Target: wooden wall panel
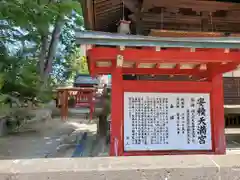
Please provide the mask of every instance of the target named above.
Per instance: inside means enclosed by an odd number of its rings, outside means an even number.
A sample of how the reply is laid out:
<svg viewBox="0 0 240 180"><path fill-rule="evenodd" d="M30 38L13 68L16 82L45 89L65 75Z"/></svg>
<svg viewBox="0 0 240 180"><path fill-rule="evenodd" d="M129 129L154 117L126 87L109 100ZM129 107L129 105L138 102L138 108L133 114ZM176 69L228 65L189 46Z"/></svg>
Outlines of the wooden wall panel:
<svg viewBox="0 0 240 180"><path fill-rule="evenodd" d="M224 104L227 105L240 105L240 77L224 77Z"/></svg>

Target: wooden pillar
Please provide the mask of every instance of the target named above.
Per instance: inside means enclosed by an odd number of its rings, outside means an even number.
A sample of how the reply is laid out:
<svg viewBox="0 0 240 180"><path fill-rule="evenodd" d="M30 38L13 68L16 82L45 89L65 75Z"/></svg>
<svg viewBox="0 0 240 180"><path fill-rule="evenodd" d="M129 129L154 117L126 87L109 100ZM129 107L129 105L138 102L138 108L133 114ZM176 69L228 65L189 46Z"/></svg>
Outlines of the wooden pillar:
<svg viewBox="0 0 240 180"><path fill-rule="evenodd" d="M68 114L68 90L64 90L63 95L64 99L62 103L62 104L64 108L64 115L63 120L67 120Z"/></svg>
<svg viewBox="0 0 240 180"><path fill-rule="evenodd" d="M123 132L123 91L122 76L122 72L121 68L118 68L118 67L114 69L112 73L112 82L111 107L112 105L111 112L111 131L110 138L111 136L110 151L110 156L121 156L123 153L123 136L122 138Z"/></svg>
<svg viewBox="0 0 240 180"><path fill-rule="evenodd" d="M91 30L95 29L94 28L94 21L95 17L94 19L95 15L94 17L95 14L93 6L93 1L87 0L81 0L81 2L84 18L85 16L84 20L85 26L86 24L86 29Z"/></svg>
<svg viewBox="0 0 240 180"><path fill-rule="evenodd" d="M212 77L212 84L211 103L212 115L213 131L212 137L214 144L214 148L215 154L225 154L226 152L226 145L224 127L225 129L224 110L224 106L223 87L223 79L221 73L220 75L216 75Z"/></svg>
<svg viewBox="0 0 240 180"><path fill-rule="evenodd" d="M143 33L144 30L143 25L143 8L142 3L139 3L137 6L135 15L136 17L136 34L139 35L143 35L144 31Z"/></svg>
<svg viewBox="0 0 240 180"><path fill-rule="evenodd" d="M89 117L91 121L93 119L94 107L93 96L93 92L92 90L89 94L88 98L90 99L88 99L90 112L89 115L91 117Z"/></svg>
<svg viewBox="0 0 240 180"><path fill-rule="evenodd" d="M78 105L79 101L80 93L79 89L76 94L76 105Z"/></svg>
<svg viewBox="0 0 240 180"><path fill-rule="evenodd" d="M59 95L60 101L60 107L61 115L61 119L64 120L64 107L65 109L64 101L65 103L64 98L64 92L66 91L63 90L59 92L60 96Z"/></svg>
<svg viewBox="0 0 240 180"><path fill-rule="evenodd" d="M59 108L60 100L60 95L59 91L57 91L56 96L56 101L55 99L56 107L57 108Z"/></svg>

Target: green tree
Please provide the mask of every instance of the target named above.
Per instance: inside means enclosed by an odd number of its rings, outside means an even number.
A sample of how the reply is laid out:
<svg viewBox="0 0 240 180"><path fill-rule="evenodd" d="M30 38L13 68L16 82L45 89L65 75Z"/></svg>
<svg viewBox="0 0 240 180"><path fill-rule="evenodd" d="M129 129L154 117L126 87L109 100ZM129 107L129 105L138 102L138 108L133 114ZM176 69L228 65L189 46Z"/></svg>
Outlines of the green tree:
<svg viewBox="0 0 240 180"><path fill-rule="evenodd" d="M4 27L4 32L11 32L12 36L3 40L7 41L15 41L16 39L25 42L27 41L31 43L37 63L37 67L40 77L42 84L46 85L52 72L52 68L55 61L60 39L61 32L66 23L72 20L73 14L75 14L74 21L80 25L82 25L83 21L81 16L76 16L76 14L81 15L81 7L78 1L72 0L62 0L58 1L48 0L10 0L6 1L0 1L0 19L4 20L5 23L1 26L2 30ZM13 33L13 31L19 31L19 34ZM14 28L12 27L19 27L19 29Z"/></svg>
<svg viewBox="0 0 240 180"><path fill-rule="evenodd" d="M87 62L87 58L84 56L81 57L80 66L80 73L87 74L89 74L88 66Z"/></svg>

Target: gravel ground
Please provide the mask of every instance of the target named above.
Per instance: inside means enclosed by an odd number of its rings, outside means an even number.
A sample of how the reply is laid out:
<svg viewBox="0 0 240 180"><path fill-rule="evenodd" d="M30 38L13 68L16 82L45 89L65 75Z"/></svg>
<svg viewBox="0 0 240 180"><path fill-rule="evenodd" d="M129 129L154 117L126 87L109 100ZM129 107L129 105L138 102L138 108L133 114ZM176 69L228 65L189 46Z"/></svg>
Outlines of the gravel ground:
<svg viewBox="0 0 240 180"><path fill-rule="evenodd" d="M29 131L24 132L1 137L0 138L0 159L23 159L36 158L59 157L71 157L75 149L77 141L80 140L83 133L87 131L87 139L84 145L84 150L82 153L82 157L108 156L109 147L105 145L105 139L99 139L96 134L97 130L97 125L96 120L92 120L91 122L83 117L76 116L68 119L68 121L66 122L61 121L60 118L56 118L48 120L49 121L33 124L33 129ZM240 127L235 129L227 129L225 130L227 142L227 154L240 154Z"/></svg>
<svg viewBox="0 0 240 180"><path fill-rule="evenodd" d="M46 123L38 123L38 131L33 130L1 137L0 138L0 159L16 159L35 158L58 157L71 157L75 147L77 139L80 139L82 134L87 131L90 137L88 138L89 140L86 150L88 152L84 152L84 156L91 156L91 147L96 135L96 122L89 123L89 121L82 119L70 119L66 122L62 122L58 117L54 119L50 120Z"/></svg>

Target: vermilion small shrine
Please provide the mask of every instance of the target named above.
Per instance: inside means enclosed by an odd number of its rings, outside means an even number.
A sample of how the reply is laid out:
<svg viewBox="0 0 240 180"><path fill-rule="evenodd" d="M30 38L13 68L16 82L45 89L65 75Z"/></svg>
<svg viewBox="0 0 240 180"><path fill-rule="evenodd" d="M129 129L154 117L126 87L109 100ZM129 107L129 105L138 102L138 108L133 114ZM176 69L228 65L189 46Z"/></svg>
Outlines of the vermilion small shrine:
<svg viewBox="0 0 240 180"><path fill-rule="evenodd" d="M89 113L90 119L92 119L94 111L94 97L97 91L96 87L98 83L97 79L85 74L78 74L75 79L73 85L74 83L74 87L66 88L67 87L58 88L57 91L58 106L60 107L61 111L61 116L63 120L66 120L68 116L69 101L72 99L72 103L71 106L75 108L89 108Z"/></svg>
<svg viewBox="0 0 240 180"><path fill-rule="evenodd" d="M81 107L85 107L89 108L90 112L89 111L90 120L92 119L94 111L94 98L93 98L96 92L96 88L95 87L89 88L91 87L86 88L74 87L66 88L62 87L64 88L57 88L58 107L59 107L61 112L61 116L62 120L67 120L68 117L69 101L71 97L73 99L73 103L72 106L76 108Z"/></svg>
<svg viewBox="0 0 240 180"><path fill-rule="evenodd" d="M94 0L90 1L83 1L83 9L87 29L96 32L76 32L76 40L79 45L86 46L89 69L92 76L103 74L112 74L111 140L110 149L110 156L183 154L224 154L226 150L224 131L224 116L223 83L222 74L236 69L240 62L240 52L239 25L236 21L235 15L239 14L240 4L231 2L184 0L168 1L146 0L111 0L105 1Z"/></svg>

